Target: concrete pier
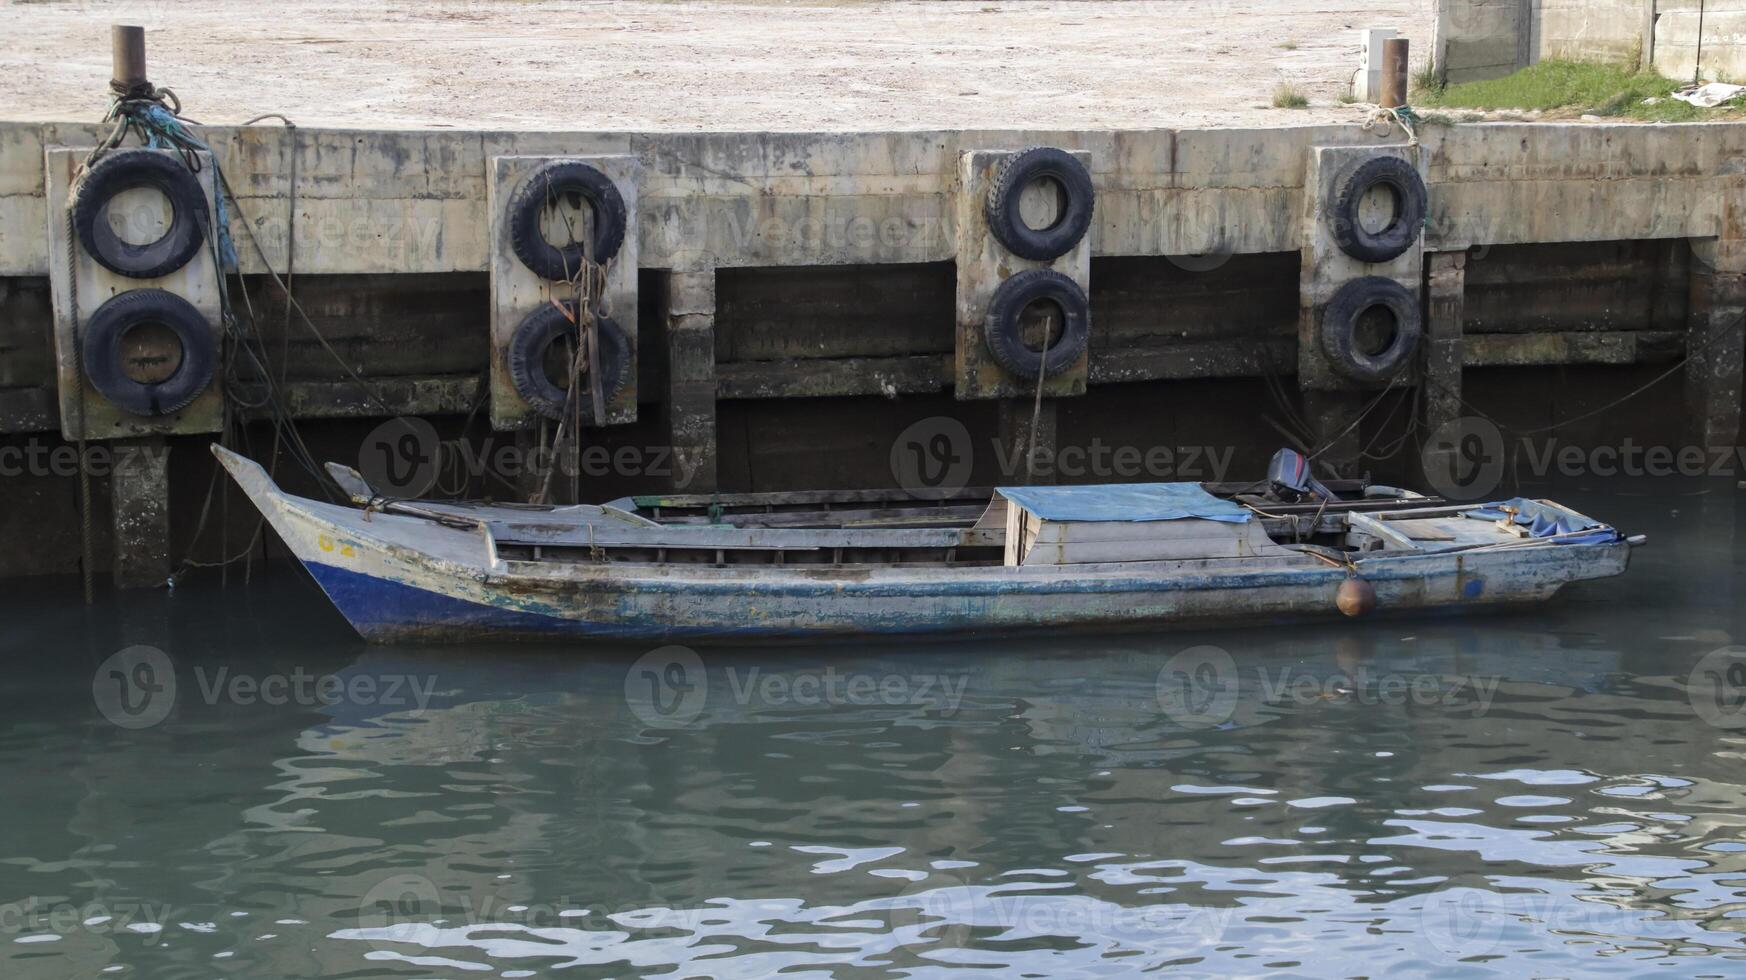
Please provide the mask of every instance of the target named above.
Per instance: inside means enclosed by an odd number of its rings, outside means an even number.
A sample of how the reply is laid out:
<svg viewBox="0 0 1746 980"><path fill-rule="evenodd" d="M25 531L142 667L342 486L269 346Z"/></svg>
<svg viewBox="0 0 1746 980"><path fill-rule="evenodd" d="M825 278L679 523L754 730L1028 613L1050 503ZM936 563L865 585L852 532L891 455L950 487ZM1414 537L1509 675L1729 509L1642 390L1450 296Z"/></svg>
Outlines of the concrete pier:
<svg viewBox="0 0 1746 980"><path fill-rule="evenodd" d="M639 414L624 413L585 440L604 448L628 441L675 462L660 473L621 469L597 487L701 490L849 481L886 483L887 442L841 443L881 412L957 415L1012 451L1029 440L1034 386L1012 383L982 357L979 313L992 286L1023 266L984 245L978 164L1003 148L1050 144L1077 151L1095 177L1096 216L1080 252L1061 260L1091 295L1092 337L1080 370L1049 381L1037 444L1047 447L1112 423L1115 389L1277 377L1296 390L1323 462L1350 471L1372 430L1352 424L1376 394L1327 374L1312 343L1325 297L1357 274L1378 274L1329 248L1320 212L1329 192L1323 160L1398 153L1414 161L1429 188L1429 216L1419 245L1383 270L1422 297L1426 336L1411 377L1428 429L1462 416L1463 373L1479 368L1663 365L1689 351L1683 386L1697 444L1728 447L1739 439L1742 301L1741 182L1723 163L1746 155L1746 127L1735 125L1478 124L1424 129L1417 147L1349 125L1249 130L672 134L299 131L293 144L280 127L209 130L215 157L242 202L231 218L243 265L232 292L249 296L265 348L283 359L285 403L317 433L394 415L490 418L485 379L502 369L490 325L492 267L491 160L527 157L604 157L635 162L635 266L619 288L635 292ZM63 213L49 195L43 160L98 138L90 125L0 123L0 333L9 356L0 372L0 430L26 442L57 439L65 396L55 373L47 295L53 227ZM160 512L131 514L145 496L197 497L168 470L116 478L118 579L159 580L173 546ZM283 265L290 155L298 157L297 296L329 347L371 384L367 393L300 322L283 323L282 299L262 275ZM1257 406L1239 397L1172 421L1178 433ZM838 435L796 446L798 413L837 420ZM66 568L64 561L15 562L10 573ZM17 529L36 519L15 507L5 518ZM1279 441L1255 423L1247 441ZM342 460L357 452L336 434ZM161 432L175 445L198 437Z"/></svg>

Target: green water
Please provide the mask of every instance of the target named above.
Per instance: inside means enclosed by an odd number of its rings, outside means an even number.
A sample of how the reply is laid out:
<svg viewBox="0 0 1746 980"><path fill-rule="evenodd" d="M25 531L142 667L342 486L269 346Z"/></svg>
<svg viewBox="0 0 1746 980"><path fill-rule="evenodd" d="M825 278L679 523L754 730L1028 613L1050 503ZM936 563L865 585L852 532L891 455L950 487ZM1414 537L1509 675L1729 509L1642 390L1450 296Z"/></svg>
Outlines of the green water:
<svg viewBox="0 0 1746 980"><path fill-rule="evenodd" d="M1655 499L1573 494L1568 501L1652 538L1626 578L1579 586L1551 605L1522 614L1031 643L842 645L771 650L364 648L301 575L287 571L243 589L200 585L80 607L66 583L9 588L5 596L0 775L8 819L0 839L0 977L927 976L963 968L984 976L1128 975L1168 965L1188 974L1742 974L1746 962L1746 732L1746 669L1720 650L1741 635L1739 508L1732 493Z"/></svg>

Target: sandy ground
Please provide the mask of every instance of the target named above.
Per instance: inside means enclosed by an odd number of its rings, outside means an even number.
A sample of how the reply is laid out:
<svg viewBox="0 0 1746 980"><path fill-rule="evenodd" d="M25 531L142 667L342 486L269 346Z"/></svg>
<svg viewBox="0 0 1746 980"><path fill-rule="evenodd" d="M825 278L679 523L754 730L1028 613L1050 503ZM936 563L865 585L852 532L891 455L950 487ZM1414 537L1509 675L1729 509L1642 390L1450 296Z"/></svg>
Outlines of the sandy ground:
<svg viewBox="0 0 1746 980"><path fill-rule="evenodd" d="M401 128L458 127L680 131L986 128L1122 128L1283 124L1362 118L1358 108L1337 104L1356 65L1360 27L1393 27L1411 38L1418 53L1429 41L1431 0L1085 0L1078 2L727 3L430 0L344 3L309 0L5 0L0 118L63 121L96 118L105 108L110 23L146 24L151 79L181 94L188 114L205 123L233 123L264 112L284 112L301 125ZM1281 82L1296 85L1312 100L1308 110L1271 109L1272 93Z"/></svg>

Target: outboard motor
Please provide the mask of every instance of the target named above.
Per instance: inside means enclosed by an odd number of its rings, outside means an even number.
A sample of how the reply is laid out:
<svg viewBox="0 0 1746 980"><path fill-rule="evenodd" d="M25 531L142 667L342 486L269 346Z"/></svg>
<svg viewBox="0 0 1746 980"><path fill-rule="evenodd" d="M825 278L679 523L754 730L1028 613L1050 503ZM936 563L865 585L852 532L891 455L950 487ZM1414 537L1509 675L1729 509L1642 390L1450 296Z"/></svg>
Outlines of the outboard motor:
<svg viewBox="0 0 1746 980"><path fill-rule="evenodd" d="M1267 477L1272 493L1286 500L1301 500L1306 497L1317 497L1331 501L1336 499L1332 491L1313 477L1307 460L1302 454L1288 448L1282 448L1274 454L1269 465Z"/></svg>

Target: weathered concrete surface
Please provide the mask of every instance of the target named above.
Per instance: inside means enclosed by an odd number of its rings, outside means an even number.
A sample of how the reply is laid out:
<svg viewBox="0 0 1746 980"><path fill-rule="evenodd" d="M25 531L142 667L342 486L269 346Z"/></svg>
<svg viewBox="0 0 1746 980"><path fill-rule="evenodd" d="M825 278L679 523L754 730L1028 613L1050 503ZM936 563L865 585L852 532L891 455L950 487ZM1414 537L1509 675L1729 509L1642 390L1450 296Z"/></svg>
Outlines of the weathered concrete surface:
<svg viewBox="0 0 1746 980"><path fill-rule="evenodd" d="M170 448L162 436L116 440L111 446L117 462L110 478L114 584L119 588L155 587L165 584L171 571L169 465Z"/></svg>
<svg viewBox="0 0 1746 980"><path fill-rule="evenodd" d="M0 72L8 81L8 117L60 121L100 117L107 95L110 23L145 24L151 79L182 94L194 119L232 123L269 111L284 112L300 125L676 131L910 130L931 128L1110 127L1278 124L1300 119L1306 111L1270 108L1273 86L1287 79L1311 96L1313 115L1329 120L1357 62L1359 27L1388 27L1421 44L1430 34L1429 0L1248 0L897 2L712 2L457 0L356 4L319 0L279 0L268 17L243 15L225 0L41 3L8 0ZM1228 82L1235 67L1248 84L1236 99Z"/></svg>
<svg viewBox="0 0 1746 980"><path fill-rule="evenodd" d="M1457 84L1507 75L1531 62L1532 17L1536 0L1435 0L1434 29L1431 57L1447 81Z"/></svg>
<svg viewBox="0 0 1746 980"><path fill-rule="evenodd" d="M680 471L695 474L683 488L692 492L705 492L717 489L717 370L715 356L716 283L714 270L688 270L671 273L663 305L668 376L666 407L668 437Z"/></svg>
<svg viewBox="0 0 1746 980"><path fill-rule="evenodd" d="M1533 34L1529 43L1535 60L1556 59L1591 60L1631 63L1647 58L1655 41L1649 32L1654 26L1652 12L1656 6L1666 7L1664 0L1534 0Z"/></svg>
<svg viewBox="0 0 1746 980"><path fill-rule="evenodd" d="M1456 83L1495 78L1550 58L1652 66L1667 77L1685 80L1696 78L1701 57L1701 78L1739 82L1746 74L1746 0L1435 0L1433 55L1448 82Z"/></svg>
<svg viewBox="0 0 1746 980"><path fill-rule="evenodd" d="M939 131L881 134L661 134L285 131L278 126L208 131L224 171L243 207L231 216L245 273L263 272L250 232L275 270L284 268L286 189L292 146L298 157L296 268L300 274L482 272L490 265L487 160L502 155L635 155L643 164L638 211L642 268L927 263L951 259L955 249L954 185L961 150L1043 144L1088 151L1099 198L1091 234L1092 255L1221 255L1290 251L1299 248L1306 155L1312 146L1377 145L1401 140L1351 124L1270 129L1107 131ZM1746 126L1735 124L1627 125L1489 123L1427 128L1421 135L1432 199L1426 247L1444 251L1462 244L1714 236L1720 218L1720 185L1746 155ZM0 123L0 276L46 276L48 265L43 146L92 144L94 127Z"/></svg>
<svg viewBox="0 0 1746 980"><path fill-rule="evenodd" d="M1426 257L1426 318L1422 353L1424 420L1429 431L1434 432L1464 416L1461 382L1465 360L1463 330L1467 252L1430 253Z"/></svg>
<svg viewBox="0 0 1746 980"><path fill-rule="evenodd" d="M1657 14L1653 46L1654 66L1669 78L1692 79L1701 53L1702 76L1707 79L1721 79L1736 83L1746 82L1746 0L1677 0L1653 0ZM1702 43L1698 44L1700 19Z"/></svg>

